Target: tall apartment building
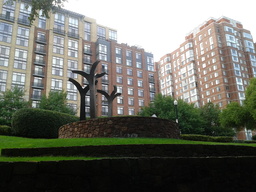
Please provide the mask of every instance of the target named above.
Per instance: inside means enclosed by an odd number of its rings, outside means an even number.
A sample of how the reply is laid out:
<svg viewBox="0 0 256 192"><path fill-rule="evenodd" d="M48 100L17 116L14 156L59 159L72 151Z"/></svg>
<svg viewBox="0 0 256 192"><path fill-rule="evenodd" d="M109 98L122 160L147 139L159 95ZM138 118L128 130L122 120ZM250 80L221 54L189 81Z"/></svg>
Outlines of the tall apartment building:
<svg viewBox="0 0 256 192"><path fill-rule="evenodd" d="M43 94L47 94L52 90L65 90L67 93L68 104L77 110L80 105L80 96L74 85L67 80L72 77L85 86L88 82L79 75L72 73L72 70L82 70L88 73L92 64L97 60L102 60L97 68L97 73L108 72L105 76L99 80L97 88L107 91L112 92L114 84L122 95L116 99L113 105L113 115L133 115L137 113L141 107L148 104L154 97L157 85L156 76L153 59L153 54L146 52L140 48L117 43L117 30L97 24L96 20L77 13L62 9L50 14L50 19L40 16L30 27L29 18L30 8L26 9L26 1L18 1L11 5L4 4L5 0L0 0L0 91L4 91L10 89L14 86L18 86L24 89L26 94L26 99L32 99L32 107L37 107ZM106 100L101 94L97 94L97 116L106 115L108 111ZM86 98L86 110L89 114L89 95Z"/></svg>
<svg viewBox="0 0 256 192"><path fill-rule="evenodd" d="M226 17L222 17L218 19L211 18L196 28L186 36L185 41L174 51L162 57L158 63L158 70L160 81L160 92L165 95L170 95L175 98L179 98L189 103L193 103L197 106L201 106L209 102L217 104L222 108L232 101L238 102L242 104L245 99L245 89L249 82L250 78L256 77L256 58L255 49L252 36L249 30L244 29L242 23Z"/></svg>

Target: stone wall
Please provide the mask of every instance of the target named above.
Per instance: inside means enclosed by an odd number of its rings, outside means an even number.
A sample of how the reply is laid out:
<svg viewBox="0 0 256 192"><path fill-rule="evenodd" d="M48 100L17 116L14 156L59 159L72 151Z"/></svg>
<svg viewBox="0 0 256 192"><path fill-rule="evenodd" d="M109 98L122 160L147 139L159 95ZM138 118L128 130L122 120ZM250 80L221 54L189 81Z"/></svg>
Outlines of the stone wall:
<svg viewBox="0 0 256 192"><path fill-rule="evenodd" d="M175 122L169 120L151 117L141 117L133 116L131 117L119 117L101 118L93 119L71 123L60 127L59 132L59 138L75 138L84 137L88 138L95 137L146 137L169 138L179 138L180 132Z"/></svg>
<svg viewBox="0 0 256 192"><path fill-rule="evenodd" d="M155 192L163 192L167 191L180 192L198 192L237 191L256 192L256 171L254 167L256 159L255 157L241 157L201 158L181 158L135 158L109 159L85 161L81 160L74 161L44 162L0 162L0 180L1 192L74 192L94 191L107 192Z"/></svg>

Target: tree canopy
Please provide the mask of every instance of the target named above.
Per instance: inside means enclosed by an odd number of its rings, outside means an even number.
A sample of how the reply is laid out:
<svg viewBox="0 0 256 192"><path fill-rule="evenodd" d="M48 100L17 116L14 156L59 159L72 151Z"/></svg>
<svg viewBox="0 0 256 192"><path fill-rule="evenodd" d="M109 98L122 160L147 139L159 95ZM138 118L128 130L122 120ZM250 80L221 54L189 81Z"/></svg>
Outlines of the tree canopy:
<svg viewBox="0 0 256 192"><path fill-rule="evenodd" d="M64 2L67 2L67 0L30 0L32 1L28 1L27 7L31 6L31 11L29 19L31 23L38 17L39 17L39 11L42 10L42 16L49 18L49 14L53 8L59 8L63 7ZM6 4L7 3L10 3L14 1L19 1L17 0L7 0Z"/></svg>
<svg viewBox="0 0 256 192"><path fill-rule="evenodd" d="M0 124L5 125L11 125L11 121L13 113L19 109L23 108L27 108L30 106L30 102L24 100L24 95L25 95L23 90L17 87L15 87L11 90L7 90L0 95Z"/></svg>
<svg viewBox="0 0 256 192"><path fill-rule="evenodd" d="M39 106L40 109L42 109L56 111L73 115L77 114L76 113L72 108L67 105L67 101L66 96L67 98L67 93L63 91L50 91L48 97L45 95L42 96Z"/></svg>

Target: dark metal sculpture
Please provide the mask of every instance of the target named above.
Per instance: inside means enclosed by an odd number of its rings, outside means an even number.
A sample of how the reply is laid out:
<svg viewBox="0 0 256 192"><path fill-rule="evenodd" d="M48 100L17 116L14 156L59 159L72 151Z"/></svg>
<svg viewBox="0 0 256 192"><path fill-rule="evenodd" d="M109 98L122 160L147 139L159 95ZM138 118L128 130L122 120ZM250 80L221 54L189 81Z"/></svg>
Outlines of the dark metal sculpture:
<svg viewBox="0 0 256 192"><path fill-rule="evenodd" d="M101 77L105 75L107 73L95 74L95 72L96 68L100 61L95 61L97 62L94 62L90 70L90 72L89 74L83 71L77 70L72 70L73 73L76 73L81 75L85 78L86 78L89 84L84 90L81 90L81 86L78 82L71 78L69 78L69 82L70 81L75 84L75 85L79 91L79 93L81 94L81 98L80 115L80 120L85 120L85 101L81 101L86 99L85 98L84 92L85 94L89 91L87 90L90 90L90 117L92 118L96 118L96 96L95 98L96 92L95 86L96 82L96 79ZM77 83L74 83L75 82Z"/></svg>
<svg viewBox="0 0 256 192"><path fill-rule="evenodd" d="M105 96L108 102L108 117L111 117L113 112L113 110L112 105L113 101L116 97L121 95L121 93L117 93L117 88L118 87L114 86L114 89L110 95L106 92L102 90L97 90L97 92L98 92Z"/></svg>

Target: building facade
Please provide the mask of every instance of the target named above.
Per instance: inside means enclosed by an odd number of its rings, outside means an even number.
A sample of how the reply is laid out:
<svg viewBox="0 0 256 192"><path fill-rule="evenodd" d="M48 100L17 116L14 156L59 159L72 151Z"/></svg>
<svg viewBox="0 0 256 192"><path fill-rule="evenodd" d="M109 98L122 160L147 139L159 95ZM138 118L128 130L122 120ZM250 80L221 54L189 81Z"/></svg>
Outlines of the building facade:
<svg viewBox="0 0 256 192"><path fill-rule="evenodd" d="M63 90L67 92L67 99L70 106L79 111L80 103L80 97L76 87L67 79L72 78L84 85L88 83L79 75L72 73L72 70L81 70L89 73L92 64L97 60L101 61L97 68L97 73L107 72L107 74L100 79L97 85L97 89L101 89L111 93L115 84L118 90L122 95L115 100L113 104L113 115L133 115L137 114L142 106L146 105L154 98L157 87L157 81L153 58L153 54L146 52L141 48L121 43L117 43L117 30L96 23L96 20L77 13L62 9L57 9L54 13L50 13L50 19L40 16L31 26L28 19L30 10L26 5L26 1L18 1L13 4L4 4L5 0L0 0L0 91L2 92L15 86L22 87L25 91L25 96L27 100L32 100L32 106L37 107L43 94L47 94L51 91L55 91ZM106 100L101 94L97 94L97 116L107 115L108 109ZM89 94L86 98L86 108L87 114L89 117Z"/></svg>
<svg viewBox="0 0 256 192"><path fill-rule="evenodd" d="M198 107L210 102L217 104L222 108L232 101L239 102L241 105L245 99L245 89L249 82L250 78L256 77L256 58L255 49L252 36L249 30L244 29L242 23L226 17L222 17L218 19L211 18L196 28L186 36L185 41L174 51L162 57L158 63L158 73L160 81L160 92L164 95L170 95L178 99L182 99L189 103L193 103Z"/></svg>

